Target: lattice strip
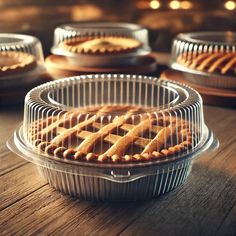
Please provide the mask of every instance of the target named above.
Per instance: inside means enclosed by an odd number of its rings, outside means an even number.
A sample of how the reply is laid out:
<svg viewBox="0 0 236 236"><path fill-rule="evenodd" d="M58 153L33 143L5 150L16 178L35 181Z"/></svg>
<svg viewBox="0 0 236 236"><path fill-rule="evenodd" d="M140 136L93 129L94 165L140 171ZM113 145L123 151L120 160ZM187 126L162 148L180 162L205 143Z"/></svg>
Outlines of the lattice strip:
<svg viewBox="0 0 236 236"><path fill-rule="evenodd" d="M122 137L111 147L103 154L99 156L98 160L102 161L103 160L114 155L115 154L119 156L122 156L130 145L131 144L137 140L139 135L147 131L151 128L153 120L154 119L147 119L141 122L130 130L126 135Z"/></svg>
<svg viewBox="0 0 236 236"><path fill-rule="evenodd" d="M225 55L219 58L209 67L208 72L210 72L210 73L215 71L224 61L226 61L232 57L232 54L225 54Z"/></svg>
<svg viewBox="0 0 236 236"><path fill-rule="evenodd" d="M191 65L191 63L189 64L191 68L196 68L197 65L198 67L199 63L200 63L204 60L210 55L207 54L202 54L198 55L194 61L193 60ZM186 66L188 66L187 63Z"/></svg>
<svg viewBox="0 0 236 236"><path fill-rule="evenodd" d="M215 54L217 53L213 54L204 60L197 68L197 70L204 70L209 64L210 63L215 60L221 56L220 54Z"/></svg>
<svg viewBox="0 0 236 236"><path fill-rule="evenodd" d="M157 151L159 152L165 143L169 138L171 134L171 128L167 127L160 129L160 131L156 136L145 148L142 153L142 154L147 153L152 153L153 151Z"/></svg>
<svg viewBox="0 0 236 236"><path fill-rule="evenodd" d="M124 124L120 126L120 129L125 131L129 131L134 128L135 125L131 124ZM164 127L160 126L152 125L150 129L151 132L157 133ZM95 128L100 129L106 125L107 124L97 123L99 122L95 122L91 125Z"/></svg>
<svg viewBox="0 0 236 236"><path fill-rule="evenodd" d="M236 53L235 56L221 69L221 73L223 74L227 73L230 69L230 67L231 69L234 65L235 67L234 66L235 72L236 73Z"/></svg>
<svg viewBox="0 0 236 236"><path fill-rule="evenodd" d="M104 139L105 137L115 129L119 128L131 115L132 114L125 116L117 117L117 119L114 119L113 122L106 125L101 128L97 133L93 133L91 134L87 137L85 139L76 149L77 151L81 151L85 153L87 153L91 151L96 143L100 140Z"/></svg>
<svg viewBox="0 0 236 236"><path fill-rule="evenodd" d="M132 115L137 109L131 110L124 114L125 110L123 112L124 115L117 116L113 119L107 115L103 120L103 110L101 109L91 117L82 117L81 122L76 115L67 114L56 120L49 119L47 123L52 123L45 129L45 120L41 120L33 123L32 126L36 132L36 137L42 134L47 135L49 139L45 140L39 139L35 140L34 144L41 150L49 154L53 154L60 157L78 159L84 160L85 157L88 160L104 161L109 160L113 162L122 161L128 162L134 160L149 160L153 158L158 158L180 152L187 147L191 147L192 143L192 133L190 132L188 122L171 116L165 115L159 117L145 114L134 117L130 120ZM111 134L115 129L120 129L128 133L122 134ZM96 150L95 145L101 140L101 152ZM68 142L68 148L63 146L66 139L71 139L71 142ZM78 147L74 147L78 142L78 138L83 140ZM156 133L155 137L151 139L151 133ZM107 147L103 142L108 142L111 146ZM147 134L150 138L142 138ZM136 149L136 146L144 150ZM98 129L95 133L93 128ZM130 125L130 121L135 123ZM58 136L53 138L54 134ZM129 155L126 153L132 153Z"/></svg>
<svg viewBox="0 0 236 236"><path fill-rule="evenodd" d="M104 139L104 141L112 144L116 143L121 137L121 136L113 134L111 134L107 135ZM150 139L142 138L143 137L138 137L136 141L133 143L139 147L144 148L150 141ZM88 136L94 133L91 133L93 132L82 130L84 131L79 132L76 136L81 139L85 139Z"/></svg>
<svg viewBox="0 0 236 236"><path fill-rule="evenodd" d="M80 131L85 127L91 124L97 119L98 119L98 116L93 116L88 119L83 121L84 122L79 123L72 128L71 128L67 130L61 134L57 136L53 139L52 138L51 143L56 144L54 145L59 145L63 144L63 142L74 135L75 133Z"/></svg>

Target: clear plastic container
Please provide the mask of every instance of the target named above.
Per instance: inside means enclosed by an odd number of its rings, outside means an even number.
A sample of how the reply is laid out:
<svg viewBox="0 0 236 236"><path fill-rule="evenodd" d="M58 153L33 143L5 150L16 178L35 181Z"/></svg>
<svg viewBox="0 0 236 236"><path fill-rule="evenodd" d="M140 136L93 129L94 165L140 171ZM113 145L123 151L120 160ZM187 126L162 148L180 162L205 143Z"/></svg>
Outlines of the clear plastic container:
<svg viewBox="0 0 236 236"><path fill-rule="evenodd" d="M51 47L51 52L56 55L66 56L69 63L80 66L89 67L99 67L118 66L131 65L137 63L137 57L146 55L150 53L150 49L148 41L148 30L136 24L124 23L98 22L94 22L92 23L81 23L67 24L59 26L55 29L54 34L54 44L52 48ZM132 38L137 40L141 43L141 47L138 50L125 53L121 53L100 55L92 54L73 53L61 48L59 45L64 41L70 39L77 38L77 39L81 38L82 39L86 37L91 38L102 38L106 36Z"/></svg>
<svg viewBox="0 0 236 236"><path fill-rule="evenodd" d="M172 47L171 68L182 71L185 79L191 82L205 86L228 89L236 89L236 33L230 32L197 32L191 33L180 34L174 39Z"/></svg>
<svg viewBox="0 0 236 236"><path fill-rule="evenodd" d="M184 182L189 175L194 158L217 147L218 141L204 123L202 100L199 94L189 87L172 81L160 80L154 77L130 75L91 75L72 77L44 84L33 89L25 97L24 123L15 131L14 135L8 142L8 147L14 152L25 159L35 164L40 172L53 187L65 193L82 199L104 201L133 201L153 198L170 191Z"/></svg>
<svg viewBox="0 0 236 236"><path fill-rule="evenodd" d="M0 89L6 89L18 86L24 84L31 84L38 79L40 75L46 72L45 68L43 64L44 60L43 52L41 42L35 37L27 35L16 34L10 33L0 33L0 66L3 73L0 73ZM4 66L8 66L12 66L12 70L5 74ZM27 59L29 61L27 65L26 63Z"/></svg>

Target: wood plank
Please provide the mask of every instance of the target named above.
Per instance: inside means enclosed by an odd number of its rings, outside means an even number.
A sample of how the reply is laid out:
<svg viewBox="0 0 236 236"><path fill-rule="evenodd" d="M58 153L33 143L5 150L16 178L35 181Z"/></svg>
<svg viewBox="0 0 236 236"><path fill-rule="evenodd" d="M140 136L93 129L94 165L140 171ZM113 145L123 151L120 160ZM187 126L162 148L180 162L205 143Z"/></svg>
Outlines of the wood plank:
<svg viewBox="0 0 236 236"><path fill-rule="evenodd" d="M174 194L164 196L165 200L164 202L158 202L151 207L150 210L136 220L127 228L123 231L121 235L141 235L140 232L145 232L149 235L154 235L155 234L162 235L167 233L167 235L181 234L190 235L214 235L217 229L216 225L220 225L226 214L228 214L232 207L235 203L236 199L235 191L236 187L236 171L235 164L231 169L228 175L229 170L227 164L221 166L221 170L214 169L216 162L209 163L205 166L197 161L187 182L180 191L177 189ZM234 150L230 150L224 155L228 162L232 162L235 157L231 154L236 152ZM233 219L230 217L228 225L232 223ZM223 158L220 154L219 156L215 156L215 158Z"/></svg>
<svg viewBox="0 0 236 236"><path fill-rule="evenodd" d="M46 185L12 205L2 211L0 218L0 226L2 231L2 235L14 234L16 233L22 235L30 235L35 233L39 233L43 235L70 235L76 232L83 232L83 236L91 233L95 233L99 228L99 232L106 232L106 226L112 225L115 227L119 227L123 226L125 221L126 224L141 214L151 203L137 203L121 204L96 203L77 200L57 192L52 188ZM98 227L103 226L101 229ZM24 227L19 227L20 225Z"/></svg>
<svg viewBox="0 0 236 236"><path fill-rule="evenodd" d="M72 235L76 232L83 232L83 235L114 235L131 222L142 214L146 209L152 205L152 202L146 202L148 203L142 202L144 203L125 203L121 204L101 203L96 203L96 205L92 205L84 212L78 216L75 211L71 211L71 215L74 220L66 224L61 224L58 228L53 230L54 226L49 226L45 232L42 233L46 233L50 232L50 235L60 235L58 234L67 235Z"/></svg>
<svg viewBox="0 0 236 236"><path fill-rule="evenodd" d="M68 211L70 212L73 208L78 216L82 210L83 212L90 203L85 202L81 203L77 200L62 195L48 185L47 185L33 192L29 195L7 208L2 211L2 214L0 214L0 221L1 235L26 235L39 234L43 229L48 227L52 225L54 230L62 224L67 223L74 220L73 218L70 218L70 214L65 215ZM56 222L55 219L59 219Z"/></svg>
<svg viewBox="0 0 236 236"><path fill-rule="evenodd" d="M110 205L106 203L95 203L83 201L81 202L72 198L63 195L57 192L52 188L47 185L27 196L13 205L3 210L0 216L0 226L2 231L2 235L14 234L16 233L22 235L29 235L40 232L43 235L62 235L66 235L77 232L83 232L83 234L91 233L94 229L99 227L100 222L104 221L110 224L110 218L117 222L118 216L122 216L126 211L130 212L124 218L119 217L122 226L125 220L133 220L128 216L142 214L137 209L143 208L147 205L134 203L128 204L124 208L123 204L114 205ZM104 212L106 214L106 218L101 218L98 216L104 216ZM19 227L20 225L24 227Z"/></svg>
<svg viewBox="0 0 236 236"><path fill-rule="evenodd" d="M45 185L46 185L46 181L38 174L36 169L34 165L29 163L27 163L27 164L16 169L15 170L5 174L5 175L0 176L0 183L1 183L0 187L1 199L0 206L0 210L5 208L23 198L38 189Z"/></svg>
<svg viewBox="0 0 236 236"><path fill-rule="evenodd" d="M229 212L229 214L227 214L222 223L218 229L216 235L221 236L225 236L227 231L227 235L235 235L236 229L236 201L234 205L232 208Z"/></svg>
<svg viewBox="0 0 236 236"><path fill-rule="evenodd" d="M12 135L17 126L22 122L23 115L21 110L17 107L15 111L9 108L1 108L0 113L0 175L1 175L10 171L26 163L26 161L21 158L17 156L12 154L12 152L7 148L6 143L7 141Z"/></svg>
<svg viewBox="0 0 236 236"><path fill-rule="evenodd" d="M23 159L15 155L11 152L7 150L7 151L4 152L0 154L0 176L9 172L21 166L26 164L28 162Z"/></svg>

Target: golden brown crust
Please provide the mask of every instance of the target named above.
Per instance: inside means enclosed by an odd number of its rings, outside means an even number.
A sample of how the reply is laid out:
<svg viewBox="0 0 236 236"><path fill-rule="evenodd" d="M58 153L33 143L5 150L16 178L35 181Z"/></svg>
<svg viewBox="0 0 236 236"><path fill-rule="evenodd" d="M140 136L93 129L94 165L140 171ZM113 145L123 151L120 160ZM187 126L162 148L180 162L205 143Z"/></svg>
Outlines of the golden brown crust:
<svg viewBox="0 0 236 236"><path fill-rule="evenodd" d="M47 120L40 120L33 123L31 132L34 145L38 149L48 154L70 159L75 160L103 162L107 162L114 163L119 162L148 161L180 153L187 149L191 149L193 144L192 135L187 122L177 118L171 117L167 115L158 118L149 114L138 115L138 120L135 120L134 115L142 108L138 107L132 109L128 106L118 108L118 106L105 106L98 109L96 113L88 117L80 119L83 112L69 112L55 118L50 118ZM112 111L122 110L124 114L104 120L103 112L109 110L112 115ZM102 149L103 143L109 144L107 148ZM101 150L96 151L97 144ZM83 141L80 143L76 142L79 139ZM154 133L155 137L151 137ZM119 134L118 130L122 131ZM133 148L138 146L138 149ZM129 123L131 119L133 122Z"/></svg>
<svg viewBox="0 0 236 236"><path fill-rule="evenodd" d="M94 38L74 38L63 41L59 46L61 48L67 51L75 53L90 54L110 54L125 53L129 52L134 51L141 47L141 43L137 40L132 38L119 37L111 36L104 36L106 37Z"/></svg>
<svg viewBox="0 0 236 236"><path fill-rule="evenodd" d="M37 64L35 57L32 55L27 53L12 51L3 51L5 52L0 52L0 76L13 75L18 74L16 73L21 73L29 71L35 68Z"/></svg>
<svg viewBox="0 0 236 236"><path fill-rule="evenodd" d="M212 53L188 53L180 55L177 59L177 62L189 68L200 71L211 73L216 73L224 75L236 75L236 53L216 52Z"/></svg>

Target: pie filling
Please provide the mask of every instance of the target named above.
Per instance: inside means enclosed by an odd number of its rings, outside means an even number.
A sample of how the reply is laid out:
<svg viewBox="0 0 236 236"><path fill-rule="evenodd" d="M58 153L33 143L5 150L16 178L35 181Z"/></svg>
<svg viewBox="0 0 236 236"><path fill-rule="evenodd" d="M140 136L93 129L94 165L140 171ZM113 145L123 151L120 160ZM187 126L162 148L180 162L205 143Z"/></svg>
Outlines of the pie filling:
<svg viewBox="0 0 236 236"><path fill-rule="evenodd" d="M67 40L66 40L59 45L59 47L68 51L76 53L101 53L99 54L108 53L121 53L130 51L134 51L141 47L141 43L137 40L132 38L119 37L111 36L103 36L105 37L97 38L75 38Z"/></svg>
<svg viewBox="0 0 236 236"><path fill-rule="evenodd" d="M7 57L9 56L4 56L0 54L0 68L2 68L6 66L7 67L13 66L19 64L20 62L21 61L14 59L16 58Z"/></svg>
<svg viewBox="0 0 236 236"><path fill-rule="evenodd" d="M25 72L31 70L37 65L35 57L32 55L27 53L12 51L3 51L5 52L0 52L0 76L3 75L7 75L13 73Z"/></svg>
<svg viewBox="0 0 236 236"><path fill-rule="evenodd" d="M168 156L175 155L188 151L194 146L194 139L188 122L179 118L168 115L159 115L151 113L140 107L134 106L114 106L110 105L92 109L95 113L88 113L88 110L72 111L62 115L39 120L34 122L31 127L31 133L32 141L36 149L51 155L64 158L81 161L106 162L114 163L119 162L149 161ZM108 113L112 115L104 115Z"/></svg>
<svg viewBox="0 0 236 236"><path fill-rule="evenodd" d="M216 73L226 75L236 75L236 53L226 53L217 52L213 53L202 53L198 54L194 53L188 53L180 55L177 59L177 62L189 68L193 69L210 73Z"/></svg>

